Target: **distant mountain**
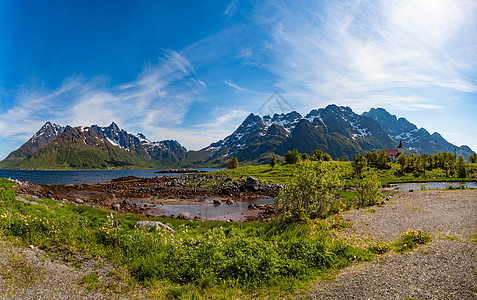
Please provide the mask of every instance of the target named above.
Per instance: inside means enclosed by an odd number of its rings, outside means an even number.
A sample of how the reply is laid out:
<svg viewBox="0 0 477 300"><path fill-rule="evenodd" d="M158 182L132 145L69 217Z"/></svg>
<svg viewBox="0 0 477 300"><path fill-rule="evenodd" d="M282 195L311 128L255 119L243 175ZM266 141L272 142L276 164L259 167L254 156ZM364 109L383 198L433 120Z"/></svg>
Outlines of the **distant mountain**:
<svg viewBox="0 0 477 300"><path fill-rule="evenodd" d="M89 127L73 127L69 126L63 127L47 122L33 137L18 149L14 151L4 160L0 163L0 167L9 168L56 169L94 169L117 168L155 168L175 165L186 155L186 149L177 142L172 140L157 142L151 142L142 133L135 136L121 129L114 123L107 127L100 127L96 125Z"/></svg>
<svg viewBox="0 0 477 300"><path fill-rule="evenodd" d="M56 138L63 132L65 128L61 126L55 124L48 121L41 127L39 131L32 136L29 140L18 149L12 152L7 156L6 160L16 162L20 161L24 159L41 148L52 142Z"/></svg>
<svg viewBox="0 0 477 300"><path fill-rule="evenodd" d="M373 109L360 115L353 112L349 107L330 105L326 107L312 110L304 117L297 112L260 116L251 113L232 134L198 151L188 151L176 141L168 140L153 142L140 133L133 135L121 129L114 123L106 127L94 125L90 127L64 127L48 122L20 148L14 151L4 160L0 162L1 168L70 169L144 168L206 166L223 166L225 161L236 156L240 162L246 164L263 163L268 164L272 155L284 156L287 151L295 149L302 153L313 154L314 149L319 149L331 155L333 159L351 160L355 154L359 154L386 149L395 149L401 141L404 147L416 153L436 153L444 151L462 155L466 158L474 152L467 146L456 146L448 142L438 133L429 134L424 128L420 128L403 118L397 118L381 108Z"/></svg>
<svg viewBox="0 0 477 300"><path fill-rule="evenodd" d="M157 142L151 142L141 133L134 135L130 134L124 130L121 129L113 122L109 127L101 127L94 125L91 127L98 135L112 144L131 153L135 154L146 159L152 159L164 165L173 165L178 163L181 159L185 157L187 150L176 141L172 140L168 140Z"/></svg>
<svg viewBox="0 0 477 300"><path fill-rule="evenodd" d="M335 159L341 158L351 159L354 154L383 149L391 149L396 147L393 141L379 125L376 121L371 118L356 114L348 107L339 107L335 105L330 105L326 108L312 111L303 118L298 112L291 112L287 114L276 114L272 117L268 116L261 117L251 113L234 132L223 140L214 143L199 151L194 151L192 155L199 159L199 163L205 164L222 162L231 157L237 157L239 161L267 163L272 155L275 154L283 156L289 150L297 149L298 151L307 153L311 155L316 148L330 154Z"/></svg>
<svg viewBox="0 0 477 300"><path fill-rule="evenodd" d="M402 117L398 119L395 115L392 115L382 108L372 108L369 112L365 112L361 115L373 118L381 126L395 143L399 143L401 140L404 147L419 154L424 153L434 154L440 152L445 152L456 153L457 156L461 155L466 159L474 152L467 146L457 146L450 143L443 138L440 134L436 132L431 135L425 128L419 128Z"/></svg>

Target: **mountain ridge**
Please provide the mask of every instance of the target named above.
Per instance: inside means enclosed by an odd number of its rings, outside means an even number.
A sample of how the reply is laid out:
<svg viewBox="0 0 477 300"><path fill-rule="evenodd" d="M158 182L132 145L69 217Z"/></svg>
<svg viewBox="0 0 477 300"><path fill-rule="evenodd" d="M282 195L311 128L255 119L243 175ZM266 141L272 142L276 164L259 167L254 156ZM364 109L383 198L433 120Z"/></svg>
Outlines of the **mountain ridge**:
<svg viewBox="0 0 477 300"><path fill-rule="evenodd" d="M385 149L395 149L401 141L405 147L418 154L422 153L453 152L466 158L474 152L467 146L458 147L447 141L437 132L430 134L426 129L418 127L402 117L398 118L382 108L372 108L360 115L353 112L351 108L332 104L324 108L314 109L304 116L295 111L287 113L261 116L251 113L244 120L230 135L199 150L188 150L175 140L149 141L143 133L130 134L113 122L108 126L102 127L97 125L72 127L68 125L64 127L48 121L24 144L0 162L0 167L17 168L101 168L146 168L208 166L223 166L226 160L235 157L242 163L248 164L267 163L273 155L284 156L287 151L294 150L311 155L316 148L331 155L333 159L342 158L349 161L356 154Z"/></svg>

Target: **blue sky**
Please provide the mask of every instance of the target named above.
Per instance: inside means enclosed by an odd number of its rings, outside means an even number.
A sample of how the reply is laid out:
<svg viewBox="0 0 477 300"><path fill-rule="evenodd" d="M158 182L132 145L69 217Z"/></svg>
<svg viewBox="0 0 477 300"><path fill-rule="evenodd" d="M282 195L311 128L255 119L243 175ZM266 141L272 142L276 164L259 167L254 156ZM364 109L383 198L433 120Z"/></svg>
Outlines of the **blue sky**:
<svg viewBox="0 0 477 300"><path fill-rule="evenodd" d="M4 157L21 145L48 120L61 125L108 125L113 121L130 133L142 132L151 140L175 139L189 149L199 149L230 134L250 112L257 113L260 107L277 91L292 107L302 114L329 104L347 105L359 114L373 107L383 107L393 114L404 117L418 126L441 133L448 141L458 145L466 144L477 152L477 1L433 0L369 1L217 1L41 1L5 0L0 2L0 157Z"/></svg>

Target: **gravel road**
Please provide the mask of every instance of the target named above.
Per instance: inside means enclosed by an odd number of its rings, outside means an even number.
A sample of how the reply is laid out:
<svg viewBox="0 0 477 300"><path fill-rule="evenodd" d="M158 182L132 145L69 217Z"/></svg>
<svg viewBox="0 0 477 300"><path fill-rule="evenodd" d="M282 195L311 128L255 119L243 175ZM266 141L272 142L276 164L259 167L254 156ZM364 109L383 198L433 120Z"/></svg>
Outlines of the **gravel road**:
<svg viewBox="0 0 477 300"><path fill-rule="evenodd" d="M423 230L423 232L432 234L433 241L408 253L402 254L391 252L379 257L373 261L354 265L342 271L331 281L318 283L309 294L301 297L307 299L477 299L477 190L449 191L431 191L401 193L384 206L351 211L344 214L343 218L352 222L352 229L339 233L342 237L361 243L381 241L391 242L397 240L401 234L410 228Z"/></svg>

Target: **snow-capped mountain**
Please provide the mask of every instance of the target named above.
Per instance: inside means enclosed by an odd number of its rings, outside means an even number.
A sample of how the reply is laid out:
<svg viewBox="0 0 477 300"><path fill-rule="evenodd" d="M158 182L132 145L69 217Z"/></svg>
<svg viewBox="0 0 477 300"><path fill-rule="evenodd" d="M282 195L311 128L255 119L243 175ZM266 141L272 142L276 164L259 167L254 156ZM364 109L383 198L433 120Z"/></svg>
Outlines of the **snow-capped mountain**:
<svg viewBox="0 0 477 300"><path fill-rule="evenodd" d="M438 133L429 134L424 128L420 128L403 118L397 118L381 108L373 109L360 115L353 112L349 107L329 105L327 107L313 110L304 116L296 112L261 116L251 113L232 134L198 151L188 151L175 140L152 142L142 133L133 135L121 129L114 123L106 127L94 125L90 127L64 127L48 122L23 145L0 163L0 167L17 168L83 168L138 167L222 166L228 158L237 157L240 162L259 163L268 163L273 154L284 156L287 151L296 149L300 152L311 155L316 148L331 155L333 159L342 158L349 161L356 154L387 149L395 149L401 141L404 147L418 154L423 153L452 152L467 157L474 152L467 146L458 147L448 142Z"/></svg>
<svg viewBox="0 0 477 300"><path fill-rule="evenodd" d="M440 152L449 152L461 155L466 158L474 152L468 146L457 146L450 143L443 138L440 134L436 132L431 135L426 129L418 127L402 117L398 118L394 115L392 115L383 108L373 108L368 112L364 112L362 116L367 116L372 118L379 123L393 141L396 143L402 142L404 147L417 153L425 153L434 154Z"/></svg>
<svg viewBox="0 0 477 300"><path fill-rule="evenodd" d="M185 155L187 150L176 141L170 140L155 142L151 142L142 134L132 135L121 129L113 122L109 127L102 127L95 125L88 127L82 126L74 127L68 126L64 127L47 122L29 141L13 152L1 163L7 167L38 168L78 168L82 169L89 168L129 167L150 167L171 166L177 164Z"/></svg>
<svg viewBox="0 0 477 300"><path fill-rule="evenodd" d="M250 160L267 161L272 154L284 155L288 150L296 149L301 152L312 154L315 149L320 149L328 153L335 159L342 157L349 160L356 153L361 153L372 150L393 148L397 147L374 119L355 114L349 107L339 107L335 105L330 105L323 109L313 110L304 117L295 111L287 114L276 114L272 117L268 116L261 117L251 113L236 130L229 136L201 150L204 155L208 156L207 161L215 161L235 156L241 161Z"/></svg>
<svg viewBox="0 0 477 300"><path fill-rule="evenodd" d="M186 154L187 150L176 141L172 140L153 142L149 140L141 133L134 135L130 134L126 131L121 129L114 122L107 127L100 127L94 124L91 128L100 136L108 140L108 142L127 151L138 155L146 159L165 160L172 163L178 163Z"/></svg>
<svg viewBox="0 0 477 300"><path fill-rule="evenodd" d="M15 161L19 161L27 157L39 149L45 146L51 142L56 138L64 131L65 127L52 123L48 121L41 127L39 131L34 134L31 138L18 149L12 152L7 156L6 160Z"/></svg>

